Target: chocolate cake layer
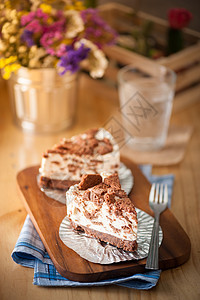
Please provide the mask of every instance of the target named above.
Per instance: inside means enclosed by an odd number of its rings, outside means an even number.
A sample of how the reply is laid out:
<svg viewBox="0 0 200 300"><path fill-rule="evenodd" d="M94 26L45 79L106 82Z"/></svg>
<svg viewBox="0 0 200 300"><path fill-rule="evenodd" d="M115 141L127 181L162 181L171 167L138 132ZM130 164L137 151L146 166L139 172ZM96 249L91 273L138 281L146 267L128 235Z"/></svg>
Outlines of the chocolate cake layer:
<svg viewBox="0 0 200 300"><path fill-rule="evenodd" d="M58 189L67 191L70 187L71 186L79 183L79 181L67 180L60 180L52 179L42 176L40 178L39 184L41 188L45 188Z"/></svg>
<svg viewBox="0 0 200 300"><path fill-rule="evenodd" d="M136 249L137 251L137 241L135 240L136 241L123 240L112 235L97 231L92 229L85 226L81 226L70 220L70 222L72 226L75 230L85 232L88 236L93 237L101 241L106 242L112 245L122 249L125 251L134 252Z"/></svg>

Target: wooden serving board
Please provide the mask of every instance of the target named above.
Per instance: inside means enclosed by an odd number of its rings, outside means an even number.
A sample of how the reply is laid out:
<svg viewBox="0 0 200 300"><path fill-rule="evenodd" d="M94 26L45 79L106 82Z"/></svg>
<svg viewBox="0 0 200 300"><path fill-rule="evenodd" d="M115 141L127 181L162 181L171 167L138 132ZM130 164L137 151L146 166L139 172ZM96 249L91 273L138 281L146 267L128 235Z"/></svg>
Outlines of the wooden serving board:
<svg viewBox="0 0 200 300"><path fill-rule="evenodd" d="M109 278L115 278L130 275L139 272L145 272L145 267L146 259L135 261L131 261L109 264L111 265L102 265L89 262L81 257L72 250L67 247L59 238L59 226L66 214L66 206L48 197L38 188L37 181L38 170L39 166L33 166L20 171L17 176L17 181L23 196L25 206L30 217L45 246L47 251L53 262L57 270L62 276L74 281L87 282L98 281ZM188 237L172 213L168 209L161 215L160 222L163 232L163 240L159 252L159 262L161 270L175 267L187 261L190 255L191 244ZM141 172L139 168L131 161L126 158L121 159L132 172L134 177L134 186L129 196L137 207L151 215L153 214L148 205L148 199L150 188L150 184Z"/></svg>

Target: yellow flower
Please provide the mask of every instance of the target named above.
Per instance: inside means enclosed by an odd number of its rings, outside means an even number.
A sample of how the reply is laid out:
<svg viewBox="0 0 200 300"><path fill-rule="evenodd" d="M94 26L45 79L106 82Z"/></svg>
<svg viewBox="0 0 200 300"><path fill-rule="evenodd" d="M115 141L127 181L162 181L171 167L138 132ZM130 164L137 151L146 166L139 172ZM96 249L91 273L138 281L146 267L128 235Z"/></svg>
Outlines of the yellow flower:
<svg viewBox="0 0 200 300"><path fill-rule="evenodd" d="M72 1L72 4L68 4L65 6L65 10L73 10L80 11L85 9L86 7L84 6L82 1Z"/></svg>
<svg viewBox="0 0 200 300"><path fill-rule="evenodd" d="M52 17L49 17L47 20L48 25L49 24L52 24L54 21Z"/></svg>
<svg viewBox="0 0 200 300"><path fill-rule="evenodd" d="M56 68L59 61L58 59L55 59L54 64L55 69Z"/></svg>
<svg viewBox="0 0 200 300"><path fill-rule="evenodd" d="M73 5L66 5L65 8L65 10L74 10L75 9Z"/></svg>
<svg viewBox="0 0 200 300"><path fill-rule="evenodd" d="M1 58L0 61L0 69L4 68L5 64L4 62L4 58Z"/></svg>
<svg viewBox="0 0 200 300"><path fill-rule="evenodd" d="M11 72L16 72L21 66L21 65L17 63L13 63L11 66Z"/></svg>
<svg viewBox="0 0 200 300"><path fill-rule="evenodd" d="M17 12L17 16L20 20L23 15L28 15L29 12L27 11L25 11L21 10L23 11L19 11Z"/></svg>
<svg viewBox="0 0 200 300"><path fill-rule="evenodd" d="M6 0L5 2L4 0L4 4L6 8L11 8L11 4L10 1Z"/></svg>
<svg viewBox="0 0 200 300"><path fill-rule="evenodd" d="M2 74L3 78L6 80L8 80L10 77L11 73L9 69L10 68L5 68Z"/></svg>
<svg viewBox="0 0 200 300"><path fill-rule="evenodd" d="M52 11L52 7L50 5L43 3L40 5L40 9L45 13L50 14Z"/></svg>
<svg viewBox="0 0 200 300"><path fill-rule="evenodd" d="M66 38L62 40L62 44L71 45L73 40L73 39Z"/></svg>
<svg viewBox="0 0 200 300"><path fill-rule="evenodd" d="M17 56L10 56L10 57L6 59L8 65L9 64L15 62L17 60Z"/></svg>
<svg viewBox="0 0 200 300"><path fill-rule="evenodd" d="M0 69L3 69L3 78L5 79L9 79L12 72L15 72L21 67L20 64L16 63L17 57L15 56L11 56L8 58L1 58L0 61Z"/></svg>
<svg viewBox="0 0 200 300"><path fill-rule="evenodd" d="M75 1L75 6L77 10L83 10L87 7L84 6L82 1Z"/></svg>
<svg viewBox="0 0 200 300"><path fill-rule="evenodd" d="M5 68L5 66L11 64L9 63L14 63L17 59L17 57L15 56L11 56L8 58L1 58L0 61L0 66L1 70L3 68Z"/></svg>
<svg viewBox="0 0 200 300"><path fill-rule="evenodd" d="M44 2L52 4L57 1L55 0L45 0ZM35 0L33 0L33 1L34 1Z"/></svg>

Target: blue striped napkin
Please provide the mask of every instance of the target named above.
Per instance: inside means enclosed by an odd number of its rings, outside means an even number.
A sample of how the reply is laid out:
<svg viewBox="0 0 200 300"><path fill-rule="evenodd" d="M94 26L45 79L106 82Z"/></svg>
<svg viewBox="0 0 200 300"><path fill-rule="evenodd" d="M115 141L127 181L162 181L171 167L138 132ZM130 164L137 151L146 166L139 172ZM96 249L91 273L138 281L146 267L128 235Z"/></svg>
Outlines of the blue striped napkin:
<svg viewBox="0 0 200 300"><path fill-rule="evenodd" d="M159 279L161 271L159 270L155 271L151 271L140 274L135 274L131 276L120 278L104 280L96 282L91 282L85 283L72 281L65 278L60 275L55 268L34 226L31 221L29 216L27 216L19 237L14 249L12 253L12 259L17 263L23 266L27 267L34 268L34 275L33 284L40 286L63 286L67 287L100 286L109 285L113 284L136 289L150 289L156 285ZM145 165L140 168L147 177L150 182L167 183L169 190L169 207L170 205L174 179L174 175L156 176L151 175L151 166Z"/></svg>

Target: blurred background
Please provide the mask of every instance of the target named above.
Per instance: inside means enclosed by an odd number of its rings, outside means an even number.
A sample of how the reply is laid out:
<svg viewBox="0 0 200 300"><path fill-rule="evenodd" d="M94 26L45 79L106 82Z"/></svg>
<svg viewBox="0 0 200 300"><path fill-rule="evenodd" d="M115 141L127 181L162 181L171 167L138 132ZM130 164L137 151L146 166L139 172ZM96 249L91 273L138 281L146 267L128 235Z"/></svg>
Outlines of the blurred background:
<svg viewBox="0 0 200 300"><path fill-rule="evenodd" d="M110 2L114 2L119 3L130 6L131 7L137 10L140 10L147 13L151 14L151 15L165 19L167 19L167 13L170 8L179 7L177 8L183 7L191 12L193 16L193 18L190 23L188 27L194 30L200 31L200 17L199 19L200 11L200 1L198 0L188 1L190 0L169 0L165 1L157 0L123 0L125 1L119 0L108 1L104 0L98 0L99 5L100 4L104 4Z"/></svg>

